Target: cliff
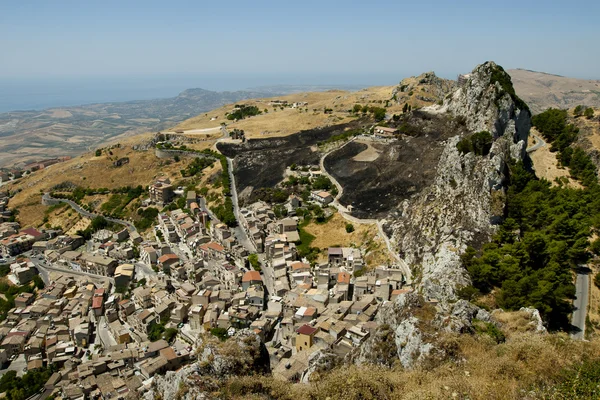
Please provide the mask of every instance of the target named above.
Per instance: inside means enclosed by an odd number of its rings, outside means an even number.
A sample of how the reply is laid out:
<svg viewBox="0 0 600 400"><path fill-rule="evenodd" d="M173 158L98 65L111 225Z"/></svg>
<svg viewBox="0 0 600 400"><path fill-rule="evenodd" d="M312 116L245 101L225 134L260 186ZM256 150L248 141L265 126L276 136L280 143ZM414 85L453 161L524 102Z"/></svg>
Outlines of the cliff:
<svg viewBox="0 0 600 400"><path fill-rule="evenodd" d="M469 278L460 261L460 255L469 244L481 243L489 239L503 211L509 160L522 160L526 155L525 151L530 125L530 114L526 106L514 93L510 79L503 69L491 61L476 67L466 84L447 96L442 105L427 107L422 110L434 114L445 114L463 121L463 128L447 141L437 165L434 183L414 197L403 202L398 213L392 214L386 226L400 253L414 269L418 278L417 289L426 299L439 301L442 308L447 309L447 302L456 299L456 289L469 284ZM457 143L464 137L483 130L491 132L494 140L488 155L479 156L472 152L463 155L457 148Z"/></svg>

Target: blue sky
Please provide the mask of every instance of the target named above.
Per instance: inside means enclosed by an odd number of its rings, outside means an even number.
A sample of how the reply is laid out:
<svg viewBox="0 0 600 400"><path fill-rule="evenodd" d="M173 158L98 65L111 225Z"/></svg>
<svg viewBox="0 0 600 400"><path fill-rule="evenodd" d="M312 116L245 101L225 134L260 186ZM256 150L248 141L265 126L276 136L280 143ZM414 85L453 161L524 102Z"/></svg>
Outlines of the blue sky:
<svg viewBox="0 0 600 400"><path fill-rule="evenodd" d="M549 1L346 1L188 1L23 1L1 0L0 5L0 79L46 79L60 77L134 76L149 77L181 75L274 76L289 84L296 76L299 83L310 83L311 77L348 83L378 83L382 80L398 81L403 77L431 70L444 77L454 77L457 73L469 71L477 64L487 60L494 60L506 68L525 68L576 77L600 79L600 54L595 47L600 31L600 1L583 1L576 3Z"/></svg>

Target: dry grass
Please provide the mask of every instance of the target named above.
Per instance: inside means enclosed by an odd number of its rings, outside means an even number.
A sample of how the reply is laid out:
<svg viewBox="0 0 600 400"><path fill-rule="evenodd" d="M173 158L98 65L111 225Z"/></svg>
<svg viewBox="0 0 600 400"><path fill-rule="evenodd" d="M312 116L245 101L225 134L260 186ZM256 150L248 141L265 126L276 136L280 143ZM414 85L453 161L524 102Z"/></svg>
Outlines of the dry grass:
<svg viewBox="0 0 600 400"><path fill-rule="evenodd" d="M104 153L99 157L95 157L93 153L87 153L66 162L54 165L49 168L35 172L17 182L6 186L10 191L18 191L9 203L9 207L19 209L18 219L23 227L34 226L40 226L44 217L46 207L41 204L41 192L49 191L54 185L68 181L80 186L97 188L104 187L111 189L126 186L149 185L157 176L167 176L174 180L178 180L181 176L179 171L189 163L191 159L184 158L176 164L170 160L162 160L157 158L152 150L146 151L134 151L131 146L151 138L149 134L121 141L121 148L112 149L113 155L109 156ZM121 157L129 157L130 163L118 168L113 167L112 162ZM95 199L85 198L86 203ZM99 204L107 199L99 199ZM208 143L201 146L212 146Z"/></svg>
<svg viewBox="0 0 600 400"><path fill-rule="evenodd" d="M563 398L552 393L560 382L562 370L576 365L588 356L600 354L600 342L573 342L565 335L535 335L526 333L516 335L499 345L486 336L474 336L466 335L445 337L448 348L455 356L455 361L446 361L426 369L404 370L399 367L389 369L375 366L356 366L342 367L322 375L308 385L284 383L269 377L237 377L226 381L219 397L229 399L257 399L261 398L294 399L408 399L413 400L436 399L460 399L485 400Z"/></svg>
<svg viewBox="0 0 600 400"><path fill-rule="evenodd" d="M270 99L259 99L247 100L239 103L256 106L262 111L268 109L266 113L235 122L226 119L225 114L233 109L233 104L228 105L185 121L172 130L179 130L208 129L216 127L225 122L230 130L235 128L244 130L248 138L259 138L285 136L307 129L348 122L356 118L347 112L356 104L380 106L384 105L386 100L390 100L393 87L373 87L355 92L350 92L338 90L294 94ZM297 102L309 102L308 106L301 109L294 109L286 107L282 110L269 104L272 99L286 100L290 103ZM387 108L388 113L401 113L401 106L395 104ZM324 114L324 107L333 109L333 114ZM212 117L217 119L211 121Z"/></svg>
<svg viewBox="0 0 600 400"><path fill-rule="evenodd" d="M592 271L590 275L591 284L590 285L589 298L588 317L591 324L586 324L586 336L597 337L600 332L600 289L593 282L594 276L598 273L600 273L600 266L597 261L596 263L589 263L588 265Z"/></svg>
<svg viewBox="0 0 600 400"><path fill-rule="evenodd" d="M335 213L326 223L320 224L313 221L308 224L304 229L315 237L314 241L310 245L316 247L322 250L317 261L322 262L326 261L327 256L326 251L328 247L340 246L345 247L354 247L364 249L367 253L365 260L368 267L375 267L379 265L387 265L390 261L385 244L381 240L377 234L377 227L373 224L353 224L355 230L349 234L345 228L348 221L343 218L339 213Z"/></svg>
<svg viewBox="0 0 600 400"><path fill-rule="evenodd" d="M361 162L371 162L376 160L379 156L381 152L374 148L371 141L357 140L356 143L366 144L368 146L365 150L353 157L353 160Z"/></svg>
<svg viewBox="0 0 600 400"><path fill-rule="evenodd" d="M549 181L554 186L558 185L555 180L557 178L564 178L568 179L570 187L577 188L582 188L581 184L570 177L570 174L567 168L559 167L556 155L557 154L550 151L550 145L548 144L530 153L530 154L536 174L539 178L543 178ZM535 144L535 138L530 134L528 146L531 146ZM532 132L541 137L541 134L532 127Z"/></svg>
<svg viewBox="0 0 600 400"><path fill-rule="evenodd" d="M569 116L569 122L575 125L580 128L581 134L585 136L590 142L594 149L600 150L600 124L598 121L597 116L600 115L600 108L593 108L594 110L595 117L589 120L584 117L573 118L573 113L574 109L570 109L568 112Z"/></svg>

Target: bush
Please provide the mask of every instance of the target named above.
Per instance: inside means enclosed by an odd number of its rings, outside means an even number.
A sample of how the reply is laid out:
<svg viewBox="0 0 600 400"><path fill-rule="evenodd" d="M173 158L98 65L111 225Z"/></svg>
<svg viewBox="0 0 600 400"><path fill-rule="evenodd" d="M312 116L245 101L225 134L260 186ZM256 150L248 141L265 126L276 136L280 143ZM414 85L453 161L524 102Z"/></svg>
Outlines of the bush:
<svg viewBox="0 0 600 400"><path fill-rule="evenodd" d="M97 149L95 152L95 156L97 157L101 156L102 152L101 149Z"/></svg>
<svg viewBox="0 0 600 400"><path fill-rule="evenodd" d="M593 118L594 114L594 110L591 108L587 108L584 113L584 116L588 119L589 119Z"/></svg>
<svg viewBox="0 0 600 400"><path fill-rule="evenodd" d="M235 111L231 113L227 116L228 121L229 120L240 120L246 118L244 117L253 116L260 114L262 112L255 106L248 106L242 105Z"/></svg>
<svg viewBox="0 0 600 400"><path fill-rule="evenodd" d="M248 260L250 264L255 270L259 270L260 266L260 263L257 254L251 254L248 256Z"/></svg>
<svg viewBox="0 0 600 400"><path fill-rule="evenodd" d="M474 134L469 137L465 137L458 142L456 147L462 154L466 154L470 152L474 152L477 156L484 156L488 154L493 142L493 138L490 132L485 131L481 131Z"/></svg>
<svg viewBox="0 0 600 400"><path fill-rule="evenodd" d="M354 228L353 224L349 223L346 223L345 228L345 229L347 233L351 233L354 232L355 228Z"/></svg>
<svg viewBox="0 0 600 400"><path fill-rule="evenodd" d="M219 338L219 340L223 341L227 340L229 336L228 335L227 331L225 328L221 328L217 327L216 328L212 328L210 331L212 335L218 338Z"/></svg>
<svg viewBox="0 0 600 400"><path fill-rule="evenodd" d="M600 272L598 272L594 277L594 282L595 286L599 288L600 290Z"/></svg>

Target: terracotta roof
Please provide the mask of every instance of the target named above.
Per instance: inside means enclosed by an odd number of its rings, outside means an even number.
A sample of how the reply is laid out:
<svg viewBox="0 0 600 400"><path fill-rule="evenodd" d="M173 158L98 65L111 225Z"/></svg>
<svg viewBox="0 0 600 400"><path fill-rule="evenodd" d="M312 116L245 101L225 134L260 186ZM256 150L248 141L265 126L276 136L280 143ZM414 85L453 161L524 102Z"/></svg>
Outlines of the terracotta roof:
<svg viewBox="0 0 600 400"><path fill-rule="evenodd" d="M254 271L249 271L244 274L242 280L242 282L261 281L262 281L262 279L259 272L252 270Z"/></svg>
<svg viewBox="0 0 600 400"><path fill-rule="evenodd" d="M310 269L310 264L303 263L298 261L291 264L292 270L295 271L301 269Z"/></svg>
<svg viewBox="0 0 600 400"><path fill-rule="evenodd" d="M332 247L328 248L328 255L342 255L343 253L343 252L342 248L336 247Z"/></svg>
<svg viewBox="0 0 600 400"><path fill-rule="evenodd" d="M296 331L298 334L309 335L309 336L314 334L319 330L317 329L305 324L299 328Z"/></svg>
<svg viewBox="0 0 600 400"><path fill-rule="evenodd" d="M351 278L350 274L349 274L345 272L341 272L338 274L337 281L338 283L349 284L350 282L350 278Z"/></svg>
<svg viewBox="0 0 600 400"><path fill-rule="evenodd" d="M22 230L19 232L28 234L36 238L37 238L44 235L43 234L37 230L33 228L29 228Z"/></svg>
<svg viewBox="0 0 600 400"><path fill-rule="evenodd" d="M179 257L175 254L167 254L163 255L158 259L159 263L164 263L171 260L175 261L179 260Z"/></svg>
<svg viewBox="0 0 600 400"><path fill-rule="evenodd" d="M99 297L99 296L93 298L92 307L93 309L97 309L102 307L103 301L103 297Z"/></svg>
<svg viewBox="0 0 600 400"><path fill-rule="evenodd" d="M204 244L199 247L203 250L207 250L210 249L215 250L219 252L223 252L224 251L224 247L221 245L215 242L211 242Z"/></svg>
<svg viewBox="0 0 600 400"><path fill-rule="evenodd" d="M162 349L158 352L169 361L173 360L177 358L177 356L173 348L172 347L169 347Z"/></svg>

